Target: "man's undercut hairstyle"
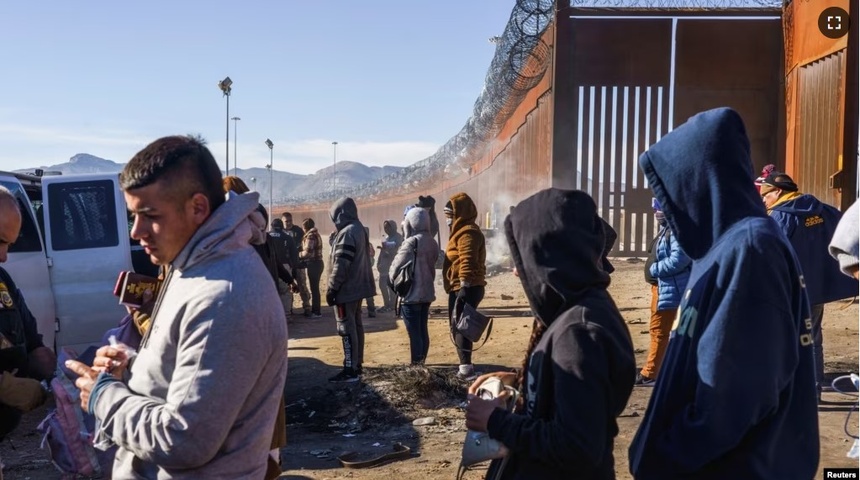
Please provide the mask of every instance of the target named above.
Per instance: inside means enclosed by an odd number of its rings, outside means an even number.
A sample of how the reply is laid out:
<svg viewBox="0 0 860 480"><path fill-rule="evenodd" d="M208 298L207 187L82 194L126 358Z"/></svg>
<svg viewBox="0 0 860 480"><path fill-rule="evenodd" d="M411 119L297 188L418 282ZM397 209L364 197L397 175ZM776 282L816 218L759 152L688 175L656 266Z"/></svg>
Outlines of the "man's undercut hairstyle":
<svg viewBox="0 0 860 480"><path fill-rule="evenodd" d="M290 219L291 222L293 218L293 217L291 213L289 212L283 212L281 216L282 218L286 218Z"/></svg>
<svg viewBox="0 0 860 480"><path fill-rule="evenodd" d="M120 176L121 188L126 191L145 187L162 180L169 195L178 200L185 201L198 192L207 197L212 212L225 202L220 168L201 137L188 135L163 137L151 143L133 157L124 168Z"/></svg>
<svg viewBox="0 0 860 480"><path fill-rule="evenodd" d="M302 225L304 229L309 230L315 227L315 223L313 219L309 218L307 218L303 220Z"/></svg>

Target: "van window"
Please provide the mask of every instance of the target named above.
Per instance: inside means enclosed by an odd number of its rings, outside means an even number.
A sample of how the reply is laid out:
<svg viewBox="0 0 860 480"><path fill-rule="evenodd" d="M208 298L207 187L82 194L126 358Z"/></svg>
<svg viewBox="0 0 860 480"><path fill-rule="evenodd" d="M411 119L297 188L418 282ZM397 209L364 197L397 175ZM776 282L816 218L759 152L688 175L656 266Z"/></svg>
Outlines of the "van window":
<svg viewBox="0 0 860 480"><path fill-rule="evenodd" d="M48 203L51 207L50 223L52 248L56 250L87 249L117 246L119 242L117 220L115 212L116 208L115 187L111 180L98 180L69 183L48 184Z"/></svg>
<svg viewBox="0 0 860 480"><path fill-rule="evenodd" d="M9 249L9 253L20 252L38 252L42 250L39 232L31 215L31 211L29 201L22 187L16 182L0 181L0 185L4 186L12 192L18 201L19 208L22 214L22 226L18 237Z"/></svg>

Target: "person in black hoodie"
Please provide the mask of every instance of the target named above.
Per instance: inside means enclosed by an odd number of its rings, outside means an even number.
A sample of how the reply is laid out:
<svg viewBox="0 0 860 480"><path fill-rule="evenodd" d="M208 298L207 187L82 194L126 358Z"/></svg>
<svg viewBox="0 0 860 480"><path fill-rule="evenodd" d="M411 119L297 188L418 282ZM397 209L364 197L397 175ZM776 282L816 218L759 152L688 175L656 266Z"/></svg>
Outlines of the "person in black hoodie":
<svg viewBox="0 0 860 480"><path fill-rule="evenodd" d="M511 451L506 461L493 461L486 478L517 479L614 479L613 443L618 431L616 418L625 408L632 389L636 371L632 341L626 325L607 289L611 280L603 266L604 228L593 200L585 192L553 189L541 191L521 202L505 220L505 231L518 274L536 320L521 373L499 372L481 376L470 386L469 395L474 395L482 382L492 376L498 377L506 384L520 388L523 401L514 414L497 407L499 402L470 398L466 413L466 425L470 430L488 432L491 438L501 441Z"/></svg>
<svg viewBox="0 0 860 480"><path fill-rule="evenodd" d="M694 261L662 366L641 425L629 449L629 468L635 479L811 479L816 475L819 456L818 412L815 395L810 310L799 263L787 239L768 215L755 188L749 143L741 117L732 109L720 108L698 114L651 146L639 159L641 167L681 248Z"/></svg>

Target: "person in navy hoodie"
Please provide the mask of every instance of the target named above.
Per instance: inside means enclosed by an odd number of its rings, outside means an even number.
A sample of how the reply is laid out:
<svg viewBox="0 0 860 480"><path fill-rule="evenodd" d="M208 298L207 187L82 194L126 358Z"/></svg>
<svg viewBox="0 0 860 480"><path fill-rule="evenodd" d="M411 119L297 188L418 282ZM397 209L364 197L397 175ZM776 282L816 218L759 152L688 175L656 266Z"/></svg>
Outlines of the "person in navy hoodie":
<svg viewBox="0 0 860 480"><path fill-rule="evenodd" d="M825 382L822 324L825 303L856 296L859 288L857 280L841 275L839 263L829 255L828 247L843 214L838 209L822 202L812 195L800 193L798 187L791 177L784 173L773 172L761 183L760 194L769 214L777 223L793 247L801 266L811 307L813 338L813 355L815 362L816 391L820 402L822 386Z"/></svg>
<svg viewBox="0 0 860 480"><path fill-rule="evenodd" d="M731 109L721 108L700 113L650 147L640 158L641 167L680 246L694 262L662 367L642 422L629 449L629 468L635 479L810 479L816 475L819 457L818 417L814 386L810 308L800 267L792 247L766 211L754 186L749 142L741 116Z"/></svg>

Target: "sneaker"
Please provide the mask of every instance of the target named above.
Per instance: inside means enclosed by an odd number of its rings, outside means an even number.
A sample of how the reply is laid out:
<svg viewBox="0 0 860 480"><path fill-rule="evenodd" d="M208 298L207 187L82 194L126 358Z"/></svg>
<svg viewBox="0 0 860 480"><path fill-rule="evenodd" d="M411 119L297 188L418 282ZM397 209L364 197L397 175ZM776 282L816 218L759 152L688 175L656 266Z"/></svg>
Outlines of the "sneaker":
<svg viewBox="0 0 860 480"><path fill-rule="evenodd" d="M634 384L636 386L653 386L655 383L655 379L650 378L643 375L639 372L636 377Z"/></svg>
<svg viewBox="0 0 860 480"><path fill-rule="evenodd" d="M328 381L331 383L351 383L359 381L359 375L356 371L349 367L345 367L341 372L334 376L329 378Z"/></svg>
<svg viewBox="0 0 860 480"><path fill-rule="evenodd" d="M474 369L474 364L467 364L465 365L460 365L456 374L458 378L469 381L474 380L478 376Z"/></svg>
<svg viewBox="0 0 860 480"><path fill-rule="evenodd" d="M368 313L368 317L371 318L375 318L376 316L376 311L369 311Z"/></svg>
<svg viewBox="0 0 860 480"><path fill-rule="evenodd" d="M310 316L310 318L320 318L323 316L319 313L312 313Z"/></svg>

